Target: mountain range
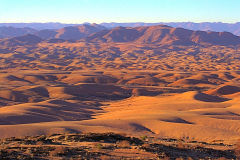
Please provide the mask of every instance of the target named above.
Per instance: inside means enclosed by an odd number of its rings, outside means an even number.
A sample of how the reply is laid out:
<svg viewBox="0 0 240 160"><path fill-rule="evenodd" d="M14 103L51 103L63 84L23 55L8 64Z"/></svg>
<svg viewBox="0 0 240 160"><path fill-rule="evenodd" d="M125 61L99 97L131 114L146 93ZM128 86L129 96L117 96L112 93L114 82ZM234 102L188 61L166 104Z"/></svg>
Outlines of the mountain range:
<svg viewBox="0 0 240 160"><path fill-rule="evenodd" d="M0 44L6 46L29 45L33 45L44 41L48 43L56 43L68 41L69 42L79 41L84 41L92 43L98 42L99 43L114 43L118 42L125 43L129 42L133 43L144 44L174 45L240 45L240 37L228 32L199 31L195 31L182 28L176 28L165 25L148 26L132 27L117 27L110 29L106 28L103 26L95 24L85 24L78 26L73 26L65 27L61 29L57 30L44 30L38 31L28 28L20 28L19 32L15 32L15 37L12 37L15 30L18 30L18 28L7 27L12 31L4 32L5 34L9 33L7 38L0 40Z"/></svg>
<svg viewBox="0 0 240 160"><path fill-rule="evenodd" d="M165 23L167 22L151 23L145 23L141 22L133 23L115 23L111 22L113 23L100 23L99 25L103 26L107 28L113 28L121 26L124 27L132 27L147 26L151 26L158 25L162 24L174 27L179 27L187 29L194 30L209 31L209 30L217 32L223 32L225 31L230 32L236 35L240 35L240 22L236 23L232 23L212 22L204 22L200 23L188 22L171 22ZM73 26L77 26L86 24L91 25L90 23L78 24L74 24L54 23L0 23L0 28L3 27L25 28L31 28L37 30L46 30L44 29L57 30L66 27Z"/></svg>
<svg viewBox="0 0 240 160"><path fill-rule="evenodd" d="M103 23L99 24L102 25L108 28L112 28L120 26L129 27L149 26L160 25L162 24L174 27L184 28L186 29L198 31L197 30L203 31L207 31L224 32L230 32L236 35L240 35L240 22L236 23L232 23L210 22L197 23L191 22L171 22L167 23L163 22L157 23L143 23L139 22L141 23Z"/></svg>
<svg viewBox="0 0 240 160"><path fill-rule="evenodd" d="M134 42L142 44L149 44L174 45L191 45L199 44L222 45L235 45L240 44L240 37L236 36L231 33L227 32L212 32L198 31L194 31L182 28L175 28L164 25L159 25L155 26L151 26L133 27L117 27L110 30L104 30L91 35L85 39L91 42Z"/></svg>

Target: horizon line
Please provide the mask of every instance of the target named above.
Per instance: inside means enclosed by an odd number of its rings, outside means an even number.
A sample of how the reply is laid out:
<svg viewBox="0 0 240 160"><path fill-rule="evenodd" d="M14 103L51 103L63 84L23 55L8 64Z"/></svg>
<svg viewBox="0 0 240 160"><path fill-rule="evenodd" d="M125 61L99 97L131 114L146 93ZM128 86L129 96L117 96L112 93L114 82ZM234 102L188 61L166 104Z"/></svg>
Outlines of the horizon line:
<svg viewBox="0 0 240 160"><path fill-rule="evenodd" d="M240 21L234 22L230 22L214 21L204 21L200 22L188 21L177 21L163 22L165 21L161 22L103 22L99 23L93 22L87 22L77 23L73 23L57 22L53 22L49 21L51 22L1 22L0 24L12 24L10 23L19 24L21 23L26 24L37 23L44 24L48 23L69 24L96 24L111 23L117 23L115 24L122 23L144 23L149 24L164 23L193 23L197 24L202 23L216 23L231 24L235 24L240 23Z"/></svg>

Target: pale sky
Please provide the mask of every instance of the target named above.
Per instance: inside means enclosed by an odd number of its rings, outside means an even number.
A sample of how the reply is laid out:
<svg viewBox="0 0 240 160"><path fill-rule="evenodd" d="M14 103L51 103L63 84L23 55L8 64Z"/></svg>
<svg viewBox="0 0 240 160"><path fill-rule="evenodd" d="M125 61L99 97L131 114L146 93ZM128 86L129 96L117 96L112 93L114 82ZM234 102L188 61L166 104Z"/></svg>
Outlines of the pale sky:
<svg viewBox="0 0 240 160"><path fill-rule="evenodd" d="M223 22L234 23L240 21L240 0L0 0L0 23L11 22L51 22L74 23L81 23L88 22L92 23L113 22L190 22Z"/></svg>

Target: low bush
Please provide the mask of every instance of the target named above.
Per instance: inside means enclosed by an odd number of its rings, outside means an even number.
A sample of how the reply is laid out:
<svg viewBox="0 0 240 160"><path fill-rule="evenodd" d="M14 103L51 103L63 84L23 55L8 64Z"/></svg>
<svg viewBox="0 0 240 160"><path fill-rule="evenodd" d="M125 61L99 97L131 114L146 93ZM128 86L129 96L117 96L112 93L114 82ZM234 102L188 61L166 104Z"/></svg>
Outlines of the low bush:
<svg viewBox="0 0 240 160"><path fill-rule="evenodd" d="M117 142L117 146L120 148L130 148L131 146L132 145L128 142L130 141L124 140L122 141Z"/></svg>

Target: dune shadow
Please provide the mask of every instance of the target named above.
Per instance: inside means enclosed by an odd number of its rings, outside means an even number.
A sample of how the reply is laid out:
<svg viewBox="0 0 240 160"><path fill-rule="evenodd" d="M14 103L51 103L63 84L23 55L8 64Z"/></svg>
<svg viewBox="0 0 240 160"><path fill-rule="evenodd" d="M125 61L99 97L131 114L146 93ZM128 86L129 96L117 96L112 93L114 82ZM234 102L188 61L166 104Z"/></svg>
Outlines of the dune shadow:
<svg viewBox="0 0 240 160"><path fill-rule="evenodd" d="M135 123L134 123L129 124L133 127L135 127L133 128L137 131L147 131L153 133L155 132L153 132L148 128L145 127L145 126Z"/></svg>
<svg viewBox="0 0 240 160"><path fill-rule="evenodd" d="M181 118L175 117L176 118L165 119L161 119L161 121L175 123L179 123L190 124L194 124L194 123L187 121Z"/></svg>
<svg viewBox="0 0 240 160"><path fill-rule="evenodd" d="M197 100L205 102L224 102L229 100L231 99L225 98L224 98L217 96L210 95L202 93L199 93L197 94L193 97Z"/></svg>

